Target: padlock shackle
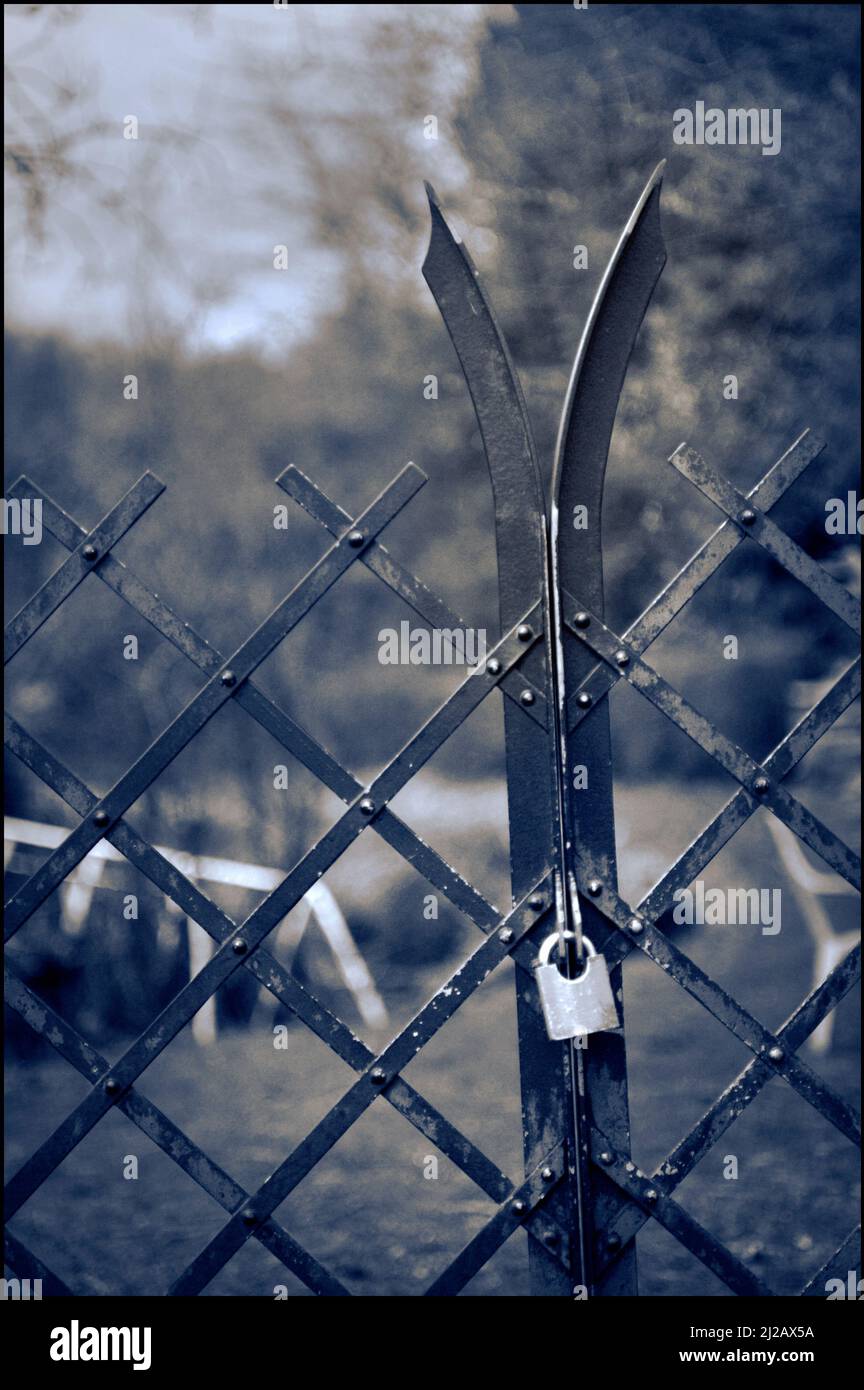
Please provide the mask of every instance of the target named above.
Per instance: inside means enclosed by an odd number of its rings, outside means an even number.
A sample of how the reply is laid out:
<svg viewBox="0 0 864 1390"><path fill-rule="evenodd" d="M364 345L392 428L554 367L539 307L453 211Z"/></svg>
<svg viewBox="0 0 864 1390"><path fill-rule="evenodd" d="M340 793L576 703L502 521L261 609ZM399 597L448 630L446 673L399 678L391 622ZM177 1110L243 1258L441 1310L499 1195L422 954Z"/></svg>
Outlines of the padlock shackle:
<svg viewBox="0 0 864 1390"><path fill-rule="evenodd" d="M545 938L540 948L538 959L538 963L543 966L549 964L549 958L554 944L560 941L562 934L556 931ZM597 955L596 949L591 941L583 934L582 940L586 955L586 961ZM563 934L564 939L575 939L575 933L567 929ZM575 978L582 979L588 964Z"/></svg>

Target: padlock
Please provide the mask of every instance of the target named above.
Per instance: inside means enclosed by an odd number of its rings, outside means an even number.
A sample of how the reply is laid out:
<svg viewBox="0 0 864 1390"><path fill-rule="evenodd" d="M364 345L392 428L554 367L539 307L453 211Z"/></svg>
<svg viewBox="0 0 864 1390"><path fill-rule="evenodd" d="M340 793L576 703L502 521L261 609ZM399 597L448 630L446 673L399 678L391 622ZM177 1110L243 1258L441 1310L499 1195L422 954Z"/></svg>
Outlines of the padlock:
<svg viewBox="0 0 864 1390"><path fill-rule="evenodd" d="M582 971L573 979L566 978L549 958L552 948L560 939L560 933L554 932L543 941L534 973L537 981L544 1018L550 1040L566 1040L597 1032L617 1029L620 1025L605 958L597 953L587 936L582 938L586 956ZM574 934L567 930L564 937L572 939Z"/></svg>

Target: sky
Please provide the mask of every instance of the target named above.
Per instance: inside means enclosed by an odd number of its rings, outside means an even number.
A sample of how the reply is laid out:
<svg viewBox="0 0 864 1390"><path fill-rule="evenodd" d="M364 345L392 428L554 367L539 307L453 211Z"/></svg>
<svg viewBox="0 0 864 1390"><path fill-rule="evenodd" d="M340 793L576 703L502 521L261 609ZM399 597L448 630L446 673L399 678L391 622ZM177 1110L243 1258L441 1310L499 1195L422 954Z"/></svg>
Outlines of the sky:
<svg viewBox="0 0 864 1390"><path fill-rule="evenodd" d="M302 210L310 158L341 167L320 117L354 122L387 115L390 94L373 83L402 82L398 67L386 63L386 29L407 7L371 5L102 5L6 7L8 84L6 137L17 147L59 150L64 166L52 180L35 226L25 199L32 181L7 177L7 315L12 327L59 331L77 340L172 335L194 350L230 348L254 341L259 349L308 335L320 314L339 307L345 261L338 249L316 244L314 227ZM423 177L459 182L466 175L446 124L472 80L472 57L488 15L504 7L410 6L430 68L409 96L404 132L419 207ZM267 129L266 103L284 99L302 114L293 140ZM274 278L272 248L288 247L288 271ZM432 110L440 121L439 140L424 139L423 119ZM138 119L138 139L123 138L124 120L133 114ZM415 279L422 248L414 247L410 275ZM382 231L380 254L392 252Z"/></svg>

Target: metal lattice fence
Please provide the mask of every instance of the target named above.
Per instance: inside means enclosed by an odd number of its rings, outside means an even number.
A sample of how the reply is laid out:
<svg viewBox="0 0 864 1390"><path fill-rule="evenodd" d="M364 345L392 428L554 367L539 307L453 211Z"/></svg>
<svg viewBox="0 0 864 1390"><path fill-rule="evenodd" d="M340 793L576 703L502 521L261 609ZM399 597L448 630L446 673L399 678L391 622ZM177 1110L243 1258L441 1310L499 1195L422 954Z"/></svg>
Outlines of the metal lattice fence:
<svg viewBox="0 0 864 1390"><path fill-rule="evenodd" d="M6 940L13 936L103 836L217 943L211 959L112 1065L31 990L7 960L7 1002L91 1084L86 1096L14 1176L7 1187L7 1219L16 1214L109 1110L117 1107L224 1209L225 1223L166 1291L173 1296L198 1295L249 1239L257 1239L316 1294L344 1296L347 1288L273 1217L277 1208L369 1107L386 1101L496 1203L494 1215L426 1290L431 1296L457 1295L518 1227L528 1233L532 1294L573 1296L574 1151L567 1050L547 1040L531 971L550 920L548 743L549 677L544 657L543 512L527 418L515 374L473 267L432 202L433 236L424 270L463 364L487 452L494 490L502 637L369 785L363 785L254 683L255 670L353 565L363 564L432 629L462 627L462 620L386 550L381 533L427 481L410 463L355 517L292 466L276 482L334 538L329 549L228 659L177 616L111 550L165 489L147 472L92 531L80 525L28 478L19 479L9 495L42 499L44 525L70 555L7 628L7 662L81 583L103 582L191 662L205 679L196 695L101 799L9 715L6 746L80 817L80 823L6 904ZM657 1221L738 1295L771 1296L772 1290L678 1203L675 1190L773 1076L781 1077L847 1139L860 1143L859 1118L796 1052L859 977L860 947L851 952L773 1033L675 946L671 911L675 890L691 882L761 806L768 809L849 883L860 889L860 864L853 852L782 785L787 776L860 693L858 659L760 764L728 739L647 664L646 650L740 544L759 545L857 633L860 625L853 598L771 521L768 513L824 447L805 431L745 497L684 444L669 462L727 514L722 523L630 627L619 636L604 623L600 528L577 547L571 535L562 554L572 761L591 765L590 788L581 803L576 863L587 930L607 961L620 998L622 961L639 949L751 1051L749 1063L652 1174L642 1173L630 1159L624 1032L592 1036L585 1060L591 1119L584 1157L590 1169L596 1293L605 1297L636 1293L634 1238L648 1220ZM136 1084L144 1071L210 997L240 969L246 970L357 1073L352 1085L256 1191L248 1192L149 1100ZM479 943L434 996L378 1054L373 1053L266 949L269 932L361 834L377 833L480 930ZM343 801L343 814L242 922L235 922L124 820L128 808L231 699ZM625 679L739 783L733 796L635 908L617 892L608 695ZM499 688L504 698L513 906L502 914L395 814L389 803L475 709ZM510 1178L400 1074L492 972L509 956L515 963L525 1151L525 1177ZM599 517L611 424L633 341L665 256L632 242L619 245L590 321L581 382L591 384L591 332L606 324L606 387L613 415L595 423L591 448L572 469L573 486ZM8 1231L6 1261L20 1277L40 1278L48 1296L75 1293ZM854 1263L852 1235L800 1293L819 1296L828 1277ZM650 229L657 218L660 179L654 176L628 226ZM641 282L640 298L630 330L614 321L629 277Z"/></svg>

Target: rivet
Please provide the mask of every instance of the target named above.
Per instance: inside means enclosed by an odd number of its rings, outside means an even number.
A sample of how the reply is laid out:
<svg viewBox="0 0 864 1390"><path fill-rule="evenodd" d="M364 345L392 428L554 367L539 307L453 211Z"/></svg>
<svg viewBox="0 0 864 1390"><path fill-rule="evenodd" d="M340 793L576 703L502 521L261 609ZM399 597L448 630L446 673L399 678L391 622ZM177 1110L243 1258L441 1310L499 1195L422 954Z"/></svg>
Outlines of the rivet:
<svg viewBox="0 0 864 1390"><path fill-rule="evenodd" d="M119 1093L121 1088L119 1082L113 1078L108 1078L105 1082L105 1092L110 1095L115 1095Z"/></svg>
<svg viewBox="0 0 864 1390"><path fill-rule="evenodd" d="M755 779L753 786L753 790L757 795L762 796L766 794L770 788L770 784L768 778L761 776Z"/></svg>
<svg viewBox="0 0 864 1390"><path fill-rule="evenodd" d="M238 937L232 943L232 949L235 954L240 955L245 954L248 949L247 943L243 939Z"/></svg>
<svg viewBox="0 0 864 1390"><path fill-rule="evenodd" d="M525 689L520 694L520 703L524 706L532 706L535 702L535 694L529 689Z"/></svg>
<svg viewBox="0 0 864 1390"><path fill-rule="evenodd" d="M529 624L521 624L517 630L517 637L520 641L525 642L529 641L533 635L533 630Z"/></svg>
<svg viewBox="0 0 864 1390"><path fill-rule="evenodd" d="M613 1164L613 1155L608 1151L602 1151L599 1155L600 1162L607 1166Z"/></svg>
<svg viewBox="0 0 864 1390"><path fill-rule="evenodd" d="M362 798L359 804L359 808L362 814L368 816L373 814L375 810L375 804L372 798L367 796Z"/></svg>
<svg viewBox="0 0 864 1390"><path fill-rule="evenodd" d="M644 931L645 925L643 921L637 917L633 917L628 924L628 927L631 933L638 935Z"/></svg>
<svg viewBox="0 0 864 1390"><path fill-rule="evenodd" d="M251 1226L256 1224L258 1220L258 1216L254 1210L248 1207L242 1214L242 1220L244 1225Z"/></svg>
<svg viewBox="0 0 864 1390"><path fill-rule="evenodd" d="M603 885L601 881L597 879L590 879L587 885L587 891L590 896L595 897L600 895L603 890Z"/></svg>
<svg viewBox="0 0 864 1390"><path fill-rule="evenodd" d="M658 1199L658 1192L652 1188L646 1191L644 1195L647 1202L652 1203L656 1202Z"/></svg>
<svg viewBox="0 0 864 1390"><path fill-rule="evenodd" d="M513 1211L520 1214L526 1210L526 1203L520 1199L516 1199L512 1204Z"/></svg>
<svg viewBox="0 0 864 1390"><path fill-rule="evenodd" d="M778 1046L775 1046L769 1049L768 1054L769 1059L776 1063L780 1063L784 1060L785 1054L782 1048Z"/></svg>
<svg viewBox="0 0 864 1390"><path fill-rule="evenodd" d="M374 1085L381 1086L385 1084L387 1080L387 1076L384 1070L380 1067L374 1067L370 1074L370 1078Z"/></svg>
<svg viewBox="0 0 864 1390"><path fill-rule="evenodd" d="M528 905L534 910L537 911L541 910L545 905L545 899L542 894L533 894L529 899Z"/></svg>
<svg viewBox="0 0 864 1390"><path fill-rule="evenodd" d="M98 556L98 551L95 545L88 543L82 549L82 554L85 559L89 561L95 560Z"/></svg>
<svg viewBox="0 0 864 1390"><path fill-rule="evenodd" d="M352 530L347 537L348 544L353 548L358 548L364 544L365 538L364 533L359 530Z"/></svg>
<svg viewBox="0 0 864 1390"><path fill-rule="evenodd" d="M576 698L576 702L579 707L585 709L589 708L592 703L592 696L587 692L580 692Z"/></svg>
<svg viewBox="0 0 864 1390"><path fill-rule="evenodd" d="M509 943L514 939L514 933L512 929L508 927L500 929L499 938L502 942Z"/></svg>
<svg viewBox="0 0 864 1390"><path fill-rule="evenodd" d="M103 827L109 824L110 818L108 813L103 808L94 813L93 818L94 823L98 826Z"/></svg>
<svg viewBox="0 0 864 1390"><path fill-rule="evenodd" d="M226 687L233 687L236 683L236 675L232 670L228 669L223 672L220 678L222 685Z"/></svg>
<svg viewBox="0 0 864 1390"><path fill-rule="evenodd" d="M615 654L614 658L617 665L621 667L626 667L630 661L629 653L623 649L619 649Z"/></svg>
<svg viewBox="0 0 864 1390"><path fill-rule="evenodd" d="M494 657L488 661L486 669L489 674L496 675L501 672L502 666L499 659Z"/></svg>
<svg viewBox="0 0 864 1390"><path fill-rule="evenodd" d="M742 524L749 526L755 522L757 518L756 513L753 509L747 508L740 513L740 520Z"/></svg>
<svg viewBox="0 0 864 1390"><path fill-rule="evenodd" d="M547 1182L552 1181L555 1176L554 1170L547 1165L541 1171L540 1177Z"/></svg>
<svg viewBox="0 0 864 1390"><path fill-rule="evenodd" d="M621 1238L617 1233L613 1232L606 1238L606 1246L609 1251L614 1251L620 1248L621 1244Z"/></svg>
<svg viewBox="0 0 864 1390"><path fill-rule="evenodd" d="M629 1173L634 1173L636 1170L636 1165L631 1161L625 1162L625 1170Z"/></svg>
<svg viewBox="0 0 864 1390"><path fill-rule="evenodd" d="M591 619L589 614L583 611L581 611L576 613L574 620L574 626L579 629L585 629L589 627Z"/></svg>

